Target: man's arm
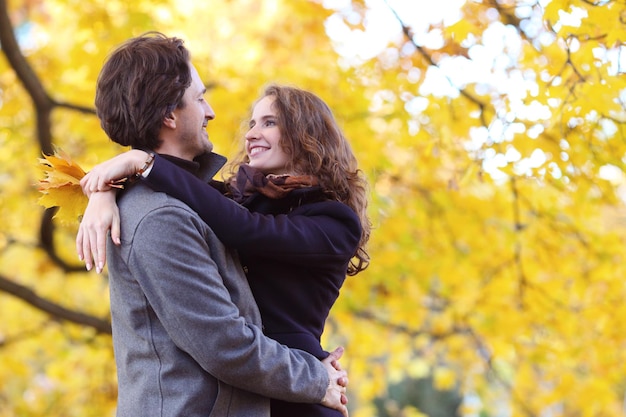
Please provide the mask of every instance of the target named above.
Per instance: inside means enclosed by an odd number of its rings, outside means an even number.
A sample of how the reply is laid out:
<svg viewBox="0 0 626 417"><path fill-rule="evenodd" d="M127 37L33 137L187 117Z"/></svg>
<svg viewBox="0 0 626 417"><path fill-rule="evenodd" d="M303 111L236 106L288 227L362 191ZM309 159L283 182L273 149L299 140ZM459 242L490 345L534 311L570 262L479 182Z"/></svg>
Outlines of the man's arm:
<svg viewBox="0 0 626 417"><path fill-rule="evenodd" d="M178 347L188 353L209 373L228 384L266 396L293 402L321 403L329 388L329 376L323 364L313 356L303 351L292 350L264 336L258 327L250 324L241 316L220 274L233 265L225 265L224 246L206 244L215 240L211 231L191 210L172 205L152 212L143 219L133 238L133 247L128 264L160 320ZM242 286L242 297L249 296L243 292L249 291L244 277L240 276Z"/></svg>

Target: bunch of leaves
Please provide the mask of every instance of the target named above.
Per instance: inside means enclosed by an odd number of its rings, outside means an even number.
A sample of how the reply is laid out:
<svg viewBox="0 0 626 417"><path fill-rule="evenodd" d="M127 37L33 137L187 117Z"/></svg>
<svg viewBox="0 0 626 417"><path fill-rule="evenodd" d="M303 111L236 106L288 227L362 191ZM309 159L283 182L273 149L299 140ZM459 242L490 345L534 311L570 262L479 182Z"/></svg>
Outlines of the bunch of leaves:
<svg viewBox="0 0 626 417"><path fill-rule="evenodd" d="M44 158L39 159L45 177L39 181L39 186L38 188L42 195L38 200L39 204L47 208L58 207L59 209L55 215L55 218L62 222L69 223L76 222L82 215L86 207L88 200L83 193L80 185L80 181L84 176L86 172L65 153L58 148L53 155L44 155Z"/></svg>

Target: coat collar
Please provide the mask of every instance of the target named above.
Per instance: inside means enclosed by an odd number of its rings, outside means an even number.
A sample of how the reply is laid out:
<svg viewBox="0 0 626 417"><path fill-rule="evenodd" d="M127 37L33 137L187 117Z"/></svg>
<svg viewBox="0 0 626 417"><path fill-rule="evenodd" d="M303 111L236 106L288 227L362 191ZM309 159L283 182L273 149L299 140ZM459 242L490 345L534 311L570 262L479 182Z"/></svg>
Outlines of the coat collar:
<svg viewBox="0 0 626 417"><path fill-rule="evenodd" d="M211 152L207 152L195 158L191 161L164 154L158 154L162 157L183 168L198 177L206 181L210 181L224 165L228 159L221 155Z"/></svg>

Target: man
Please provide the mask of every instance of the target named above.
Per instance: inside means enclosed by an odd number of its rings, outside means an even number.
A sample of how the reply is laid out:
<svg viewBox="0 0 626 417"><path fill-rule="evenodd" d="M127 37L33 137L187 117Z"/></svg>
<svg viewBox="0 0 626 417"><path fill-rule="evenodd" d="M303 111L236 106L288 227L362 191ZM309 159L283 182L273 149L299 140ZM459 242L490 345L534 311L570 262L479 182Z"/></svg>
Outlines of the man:
<svg viewBox="0 0 626 417"><path fill-rule="evenodd" d="M113 337L118 374L118 417L157 416L269 416L269 397L292 402L320 403L347 413L341 399L346 374L330 364L342 354L336 353L322 363L307 353L289 349L262 335L259 313L236 255L226 249L200 217L183 203L164 194L155 192L139 181L129 186L118 200L121 216L121 245L108 244ZM119 144L156 152L209 181L224 163L224 158L212 153L205 126L216 116L204 98L205 88L181 40L151 33L130 40L112 53L100 73L96 94L96 109L103 128L109 137ZM112 192L92 194L87 212L104 198L115 198ZM82 225L76 242L81 241Z"/></svg>

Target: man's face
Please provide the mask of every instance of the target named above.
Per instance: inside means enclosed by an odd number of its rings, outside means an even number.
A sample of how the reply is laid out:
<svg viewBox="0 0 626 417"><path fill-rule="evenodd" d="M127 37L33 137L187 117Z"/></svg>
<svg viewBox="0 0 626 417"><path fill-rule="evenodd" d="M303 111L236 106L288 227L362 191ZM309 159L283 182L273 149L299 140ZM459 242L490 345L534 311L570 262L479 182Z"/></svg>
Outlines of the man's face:
<svg viewBox="0 0 626 417"><path fill-rule="evenodd" d="M175 117L176 123L177 138L182 149L182 153L190 159L203 153L209 152L213 149L213 145L209 140L206 128L209 121L215 119L215 113L204 97L206 89L197 71L194 66L190 64L191 78L191 84L185 92L182 101L184 106L173 111Z"/></svg>

